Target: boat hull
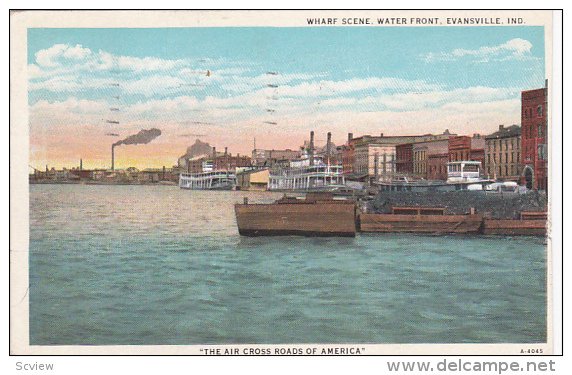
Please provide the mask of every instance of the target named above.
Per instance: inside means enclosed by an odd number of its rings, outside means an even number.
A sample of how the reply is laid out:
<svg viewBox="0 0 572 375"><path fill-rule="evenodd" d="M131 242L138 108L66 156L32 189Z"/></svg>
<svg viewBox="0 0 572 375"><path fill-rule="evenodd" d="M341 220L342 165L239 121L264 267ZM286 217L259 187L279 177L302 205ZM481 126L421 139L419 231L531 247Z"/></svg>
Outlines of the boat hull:
<svg viewBox="0 0 572 375"><path fill-rule="evenodd" d="M355 204L351 202L315 202L313 203L264 204L235 204L235 211L239 234L245 236L268 236L291 235L314 236L325 237L329 236L344 237L356 237L356 227Z"/></svg>
<svg viewBox="0 0 572 375"><path fill-rule="evenodd" d="M363 232L377 232L392 233L396 232L425 233L443 234L452 233L462 234L479 233L483 219L482 215L477 214L471 215L415 215L393 214L360 214L360 230Z"/></svg>
<svg viewBox="0 0 572 375"><path fill-rule="evenodd" d="M541 236L545 236L547 232L546 227L546 220L517 220L495 219L485 219L483 223L483 233L493 235L520 235Z"/></svg>

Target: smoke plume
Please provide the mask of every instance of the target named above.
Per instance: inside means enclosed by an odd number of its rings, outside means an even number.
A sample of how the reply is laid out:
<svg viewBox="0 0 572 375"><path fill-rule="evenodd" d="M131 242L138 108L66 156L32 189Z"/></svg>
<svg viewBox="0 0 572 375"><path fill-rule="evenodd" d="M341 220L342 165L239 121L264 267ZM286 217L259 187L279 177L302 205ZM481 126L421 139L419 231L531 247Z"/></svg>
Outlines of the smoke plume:
<svg viewBox="0 0 572 375"><path fill-rule="evenodd" d="M150 129L146 129L140 130L137 134L131 135L122 140L119 141L113 144L114 147L124 144L126 145L133 144L146 144L161 135L161 130L154 128Z"/></svg>

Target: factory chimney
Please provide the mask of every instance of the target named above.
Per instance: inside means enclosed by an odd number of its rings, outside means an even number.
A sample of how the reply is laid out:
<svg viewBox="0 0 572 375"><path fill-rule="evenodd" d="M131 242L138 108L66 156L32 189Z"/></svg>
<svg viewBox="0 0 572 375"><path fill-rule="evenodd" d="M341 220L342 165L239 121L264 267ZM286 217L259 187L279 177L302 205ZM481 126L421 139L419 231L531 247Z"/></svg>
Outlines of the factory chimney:
<svg viewBox="0 0 572 375"><path fill-rule="evenodd" d="M353 138L353 133L348 133L348 144Z"/></svg>
<svg viewBox="0 0 572 375"><path fill-rule="evenodd" d="M80 157L80 163L79 167L80 171L83 170L82 165L82 160Z"/></svg>
<svg viewBox="0 0 572 375"><path fill-rule="evenodd" d="M213 157L213 159L216 158L216 147L212 147Z"/></svg>
<svg viewBox="0 0 572 375"><path fill-rule="evenodd" d="M164 165L162 168L162 180L165 180L166 168Z"/></svg>
<svg viewBox="0 0 572 375"><path fill-rule="evenodd" d="M228 154L228 147L225 147L224 155L227 156Z"/></svg>
<svg viewBox="0 0 572 375"><path fill-rule="evenodd" d="M111 155L111 169L113 172L114 168L114 150L115 146L113 143L112 147L111 152L112 150Z"/></svg>
<svg viewBox="0 0 572 375"><path fill-rule="evenodd" d="M328 167L330 164L331 146L331 132L328 132L327 135L327 142L326 147L327 161Z"/></svg>
<svg viewBox="0 0 572 375"><path fill-rule="evenodd" d="M312 166L314 165L314 131L311 131L310 134L310 142L309 149L310 147L309 154L309 165Z"/></svg>

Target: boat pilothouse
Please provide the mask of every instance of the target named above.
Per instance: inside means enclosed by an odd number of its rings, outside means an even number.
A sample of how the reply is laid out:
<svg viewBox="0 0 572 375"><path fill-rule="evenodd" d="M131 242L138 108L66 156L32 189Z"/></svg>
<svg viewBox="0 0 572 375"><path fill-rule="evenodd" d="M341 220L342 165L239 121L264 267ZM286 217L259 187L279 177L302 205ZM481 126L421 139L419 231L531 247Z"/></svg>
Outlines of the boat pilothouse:
<svg viewBox="0 0 572 375"><path fill-rule="evenodd" d="M481 161L455 161L447 163L447 168L448 174L447 183L470 182L477 182L481 181L481 176L480 172L481 166Z"/></svg>

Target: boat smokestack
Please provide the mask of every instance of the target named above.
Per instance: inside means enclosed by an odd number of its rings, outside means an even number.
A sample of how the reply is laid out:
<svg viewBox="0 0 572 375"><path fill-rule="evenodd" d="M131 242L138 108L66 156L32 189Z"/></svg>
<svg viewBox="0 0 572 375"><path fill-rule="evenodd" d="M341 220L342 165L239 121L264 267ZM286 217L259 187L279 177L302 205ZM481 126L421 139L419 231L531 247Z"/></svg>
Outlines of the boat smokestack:
<svg viewBox="0 0 572 375"><path fill-rule="evenodd" d="M114 170L114 152L115 144L113 144L111 150L111 170Z"/></svg>
<svg viewBox="0 0 572 375"><path fill-rule="evenodd" d="M310 159L309 160L309 165L312 166L314 165L314 131L311 131L310 134L310 143L309 148L310 146L309 155Z"/></svg>
<svg viewBox="0 0 572 375"><path fill-rule="evenodd" d="M213 158L216 158L216 147L212 147Z"/></svg>
<svg viewBox="0 0 572 375"><path fill-rule="evenodd" d="M327 142L326 146L327 160L328 165L330 164L331 146L331 132L328 132L327 135Z"/></svg>

